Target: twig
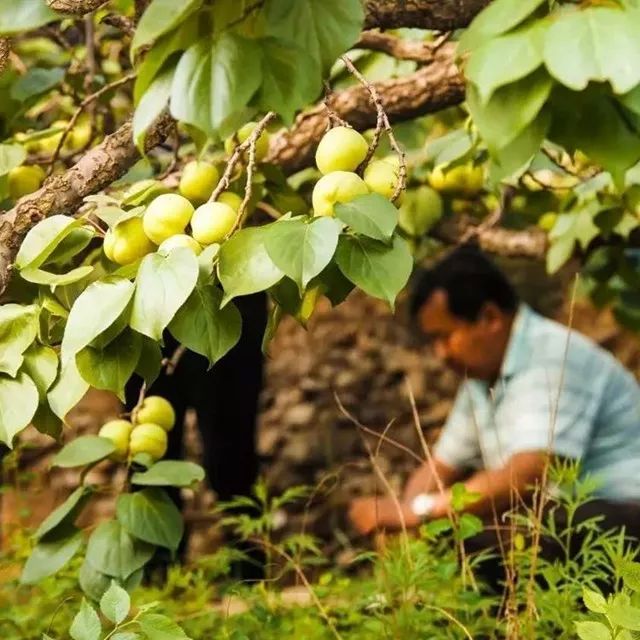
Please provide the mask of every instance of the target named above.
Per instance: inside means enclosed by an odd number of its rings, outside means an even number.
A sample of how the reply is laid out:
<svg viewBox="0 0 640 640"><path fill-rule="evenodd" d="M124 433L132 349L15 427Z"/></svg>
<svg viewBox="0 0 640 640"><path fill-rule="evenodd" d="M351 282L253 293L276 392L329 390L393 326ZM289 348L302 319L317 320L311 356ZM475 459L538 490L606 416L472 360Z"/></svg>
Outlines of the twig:
<svg viewBox="0 0 640 640"><path fill-rule="evenodd" d="M186 347L183 345L179 345L175 350L173 354L170 359L164 359L162 363L166 368L166 375L173 375L178 364L179 364L180 360L186 351Z"/></svg>
<svg viewBox="0 0 640 640"><path fill-rule="evenodd" d="M161 173L157 176L157 180L164 180L168 175L172 173L177 166L179 161L180 141L180 135L178 130L177 121L173 126L173 131L175 138L175 143L173 147L173 154L172 159L166 169Z"/></svg>
<svg viewBox="0 0 640 640"><path fill-rule="evenodd" d="M349 70L361 83L368 91L375 106L377 114L377 121L373 139L364 162L362 166L366 165L375 152L381 136L383 128L388 136L390 144L398 156L399 160L399 164L398 181L391 199L392 203L396 201L404 190L406 186L407 171L405 155L398 144L377 88L373 84L369 83L355 66L348 56L344 55L341 58Z"/></svg>
<svg viewBox="0 0 640 640"><path fill-rule="evenodd" d="M255 207L263 211L272 218L276 220L280 218L282 214L274 207L263 201L260 201Z"/></svg>
<svg viewBox="0 0 640 640"><path fill-rule="evenodd" d="M256 125L249 137L242 143L236 146L235 149L228 162L222 177L210 197L208 202L215 202L220 194L229 187L233 171L243 155L245 151L249 150L249 158L247 166L247 178L244 198L238 210L236 220L233 227L227 235L228 238L240 227L244 219L245 211L252 195L253 184L252 184L256 162L255 150L257 141L263 132L268 123L276 116L275 112L270 111Z"/></svg>
<svg viewBox="0 0 640 640"><path fill-rule="evenodd" d="M53 166L58 158L63 145L72 128L74 127L83 111L86 107L106 93L127 83L134 79L137 74L131 73L103 87L94 93L86 97L80 104L76 110L61 136L57 146L49 162L48 176L53 170Z"/></svg>
<svg viewBox="0 0 640 640"><path fill-rule="evenodd" d="M0 73L2 73L6 65L9 58L10 48L10 42L8 38L0 38Z"/></svg>
<svg viewBox="0 0 640 640"><path fill-rule="evenodd" d="M329 101L333 91L328 81L324 82L325 91L322 103L327 115L328 121L327 130L337 126L343 126L351 129L351 125L339 116L329 105Z"/></svg>
<svg viewBox="0 0 640 640"><path fill-rule="evenodd" d="M109 14L102 19L101 22L118 29L126 35L131 37L135 32L135 25L131 20L124 16L117 14Z"/></svg>
<svg viewBox="0 0 640 640"><path fill-rule="evenodd" d="M86 59L88 74L85 76L84 83L85 90L88 90L91 86L95 77L97 68L96 59L95 34L94 21L94 13L89 13L84 17L86 53Z"/></svg>

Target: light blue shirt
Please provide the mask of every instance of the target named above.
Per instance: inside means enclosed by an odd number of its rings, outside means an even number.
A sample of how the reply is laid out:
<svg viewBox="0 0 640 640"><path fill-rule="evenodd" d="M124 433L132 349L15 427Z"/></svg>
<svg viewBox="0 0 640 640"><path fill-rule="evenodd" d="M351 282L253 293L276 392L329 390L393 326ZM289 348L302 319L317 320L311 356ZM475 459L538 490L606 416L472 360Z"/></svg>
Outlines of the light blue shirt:
<svg viewBox="0 0 640 640"><path fill-rule="evenodd" d="M495 469L504 466L513 454L528 451L551 451L560 456L580 460L583 476L588 474L599 482L596 496L617 500L640 499L640 388L634 377L609 353L584 336L536 313L526 305L521 305L515 319L499 379L492 389L480 380L467 380L459 390L452 410L435 449L436 456L454 468L482 468Z"/></svg>

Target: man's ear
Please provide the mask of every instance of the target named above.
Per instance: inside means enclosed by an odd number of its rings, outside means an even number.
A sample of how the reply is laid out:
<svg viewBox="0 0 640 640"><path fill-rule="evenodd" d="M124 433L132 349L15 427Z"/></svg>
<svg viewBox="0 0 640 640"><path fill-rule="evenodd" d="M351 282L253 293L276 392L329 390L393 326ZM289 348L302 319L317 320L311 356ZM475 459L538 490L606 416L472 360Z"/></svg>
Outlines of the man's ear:
<svg viewBox="0 0 640 640"><path fill-rule="evenodd" d="M484 326L491 331L500 331L504 325L504 313L500 307L490 300L484 304L479 315L479 319Z"/></svg>

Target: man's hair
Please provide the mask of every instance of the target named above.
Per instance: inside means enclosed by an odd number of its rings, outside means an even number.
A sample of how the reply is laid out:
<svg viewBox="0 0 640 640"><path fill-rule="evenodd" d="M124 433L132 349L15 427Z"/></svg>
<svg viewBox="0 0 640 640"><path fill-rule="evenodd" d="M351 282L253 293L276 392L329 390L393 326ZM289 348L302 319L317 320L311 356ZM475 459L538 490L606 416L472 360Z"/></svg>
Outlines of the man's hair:
<svg viewBox="0 0 640 640"><path fill-rule="evenodd" d="M486 302L493 302L504 311L511 312L516 310L518 303L518 296L504 274L481 250L472 245L464 245L457 248L431 268L422 270L415 276L412 291L410 305L411 316L415 318L422 307L436 290L440 289L446 292L449 310L454 316L470 321L476 321L483 306Z"/></svg>

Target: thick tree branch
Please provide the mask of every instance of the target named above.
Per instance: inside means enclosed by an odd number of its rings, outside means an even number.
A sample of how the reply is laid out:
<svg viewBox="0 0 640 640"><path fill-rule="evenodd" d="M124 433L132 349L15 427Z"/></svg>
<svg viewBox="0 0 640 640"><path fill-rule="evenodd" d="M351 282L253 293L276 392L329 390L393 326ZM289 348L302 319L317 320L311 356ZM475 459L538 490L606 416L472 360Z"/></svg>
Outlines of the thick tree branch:
<svg viewBox="0 0 640 640"><path fill-rule="evenodd" d="M406 40L377 31L364 31L361 35L360 39L355 46L359 48L382 52L399 59L411 60L427 64L433 62L437 48L433 43L416 40Z"/></svg>
<svg viewBox="0 0 640 640"><path fill-rule="evenodd" d="M374 84L391 122L397 122L440 110L464 101L464 81L454 62L453 44L446 44L435 52L433 62L411 75ZM274 138L270 150L269 160L281 166L285 172L291 173L310 165L318 142L328 127L328 115L323 105L319 105L298 116L293 127ZM337 115L360 131L376 125L376 111L371 102L369 93L365 87L357 86L334 94L329 98L328 105Z"/></svg>
<svg viewBox="0 0 640 640"><path fill-rule="evenodd" d="M367 0L365 6L366 13L365 28L388 28L411 27L443 31L450 31L467 26L471 21L483 8L489 4L490 0Z"/></svg>
<svg viewBox="0 0 640 640"><path fill-rule="evenodd" d="M120 177L141 157L133 142L131 122L127 122L114 133L106 137L100 145L92 149L71 168L62 174L53 176L46 180L41 189L20 199L15 207L0 217L0 295L6 290L11 274L11 266L22 240L30 228L46 217L57 214L71 214L77 210L86 196L100 191ZM167 137L174 121L167 115L161 117L149 131L145 144L147 149L154 147Z"/></svg>
<svg viewBox="0 0 640 640"><path fill-rule="evenodd" d="M0 73L2 73L7 64L9 59L10 47L10 42L8 38L0 38Z"/></svg>
<svg viewBox="0 0 640 640"><path fill-rule="evenodd" d="M96 10L106 3L109 0L47 0L47 5L52 9L59 12L81 16Z"/></svg>

